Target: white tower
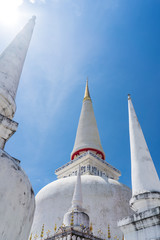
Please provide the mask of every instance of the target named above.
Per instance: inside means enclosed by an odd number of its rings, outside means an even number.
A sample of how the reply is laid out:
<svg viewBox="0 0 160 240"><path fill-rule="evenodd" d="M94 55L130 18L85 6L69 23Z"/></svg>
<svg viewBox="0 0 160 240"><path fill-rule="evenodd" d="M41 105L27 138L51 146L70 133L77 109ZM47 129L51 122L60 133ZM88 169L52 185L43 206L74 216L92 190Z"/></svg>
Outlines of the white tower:
<svg viewBox="0 0 160 240"><path fill-rule="evenodd" d="M20 166L20 161L19 161L12 157L4 151L4 147L7 140L13 135L17 128L18 124L12 120L16 109L15 102L15 98L18 85L24 62L29 45L35 23L35 17L33 17L26 25L22 30L15 38L12 42L0 56L0 167L0 194L1 198L0 209L0 236L1 240L26 240L28 237L33 218L35 205L34 194L30 183L27 177L23 171Z"/></svg>
<svg viewBox="0 0 160 240"><path fill-rule="evenodd" d="M153 162L148 148L141 128L136 115L131 99L130 94L128 97L129 123L130 144L131 154L131 162L132 184L132 197L130 201L130 205L132 209L137 213L130 217L124 219L119 222L119 226L125 235L125 239L127 240L156 239L160 239L160 221L159 223L160 215L160 182Z"/></svg>
<svg viewBox="0 0 160 240"><path fill-rule="evenodd" d="M130 145L131 153L131 160L132 182L132 198L130 202L132 208L136 211L140 212L159 205L160 207L160 182L152 159L148 148L141 128L136 115L130 96L128 98L129 120ZM159 197L157 199L156 197L158 193Z"/></svg>

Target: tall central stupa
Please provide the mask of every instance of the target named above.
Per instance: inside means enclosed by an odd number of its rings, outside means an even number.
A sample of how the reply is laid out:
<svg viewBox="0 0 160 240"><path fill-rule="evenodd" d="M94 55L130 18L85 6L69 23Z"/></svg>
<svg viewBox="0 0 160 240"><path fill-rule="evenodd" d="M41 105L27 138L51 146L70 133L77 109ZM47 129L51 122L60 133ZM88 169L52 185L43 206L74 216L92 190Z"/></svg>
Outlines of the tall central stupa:
<svg viewBox="0 0 160 240"><path fill-rule="evenodd" d="M37 239L40 239L42 225L45 233L49 230L51 236L54 234L54 225L60 227L63 223L63 217L69 208L71 200L73 195L77 172L80 166L84 207L90 217L90 221L93 227L93 234L104 239L107 239L108 230L108 226L110 226L111 237L117 236L117 238L122 239L122 233L117 226L117 220L131 214L131 211L129 207L129 200L131 197L131 190L126 186L118 182L118 180L121 175L120 171L105 161L105 154L102 147L93 108L88 86L88 82L87 80L85 91L79 122L77 130L75 142L71 155L70 161L55 171L58 180L52 182L40 190L36 197L36 209L31 232L32 236L36 236Z"/></svg>

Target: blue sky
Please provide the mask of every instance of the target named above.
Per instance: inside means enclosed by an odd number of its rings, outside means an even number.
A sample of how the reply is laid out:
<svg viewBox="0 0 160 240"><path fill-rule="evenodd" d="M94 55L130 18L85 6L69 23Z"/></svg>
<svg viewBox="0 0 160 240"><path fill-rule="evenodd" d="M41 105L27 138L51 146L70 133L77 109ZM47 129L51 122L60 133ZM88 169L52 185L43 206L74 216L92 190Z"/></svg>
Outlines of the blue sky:
<svg viewBox="0 0 160 240"><path fill-rule="evenodd" d="M5 149L11 155L21 160L21 165L27 174L36 193L45 185L56 179L54 172L57 168L69 161L75 138L84 92L86 77L89 77L89 87L102 145L106 155L106 161L121 171L122 175L119 181L131 187L130 164L130 153L128 123L127 93L131 94L133 103L158 173L160 177L159 161L160 157L159 145L160 141L160 26L160 0L137 0L133 1L125 0L60 0L32 1L26 0L18 7L21 14L17 25L4 27L0 22L1 35L0 50L2 51L24 25L33 14L37 16L36 24L22 74L16 99L17 109L14 120L19 123L18 130L8 142Z"/></svg>

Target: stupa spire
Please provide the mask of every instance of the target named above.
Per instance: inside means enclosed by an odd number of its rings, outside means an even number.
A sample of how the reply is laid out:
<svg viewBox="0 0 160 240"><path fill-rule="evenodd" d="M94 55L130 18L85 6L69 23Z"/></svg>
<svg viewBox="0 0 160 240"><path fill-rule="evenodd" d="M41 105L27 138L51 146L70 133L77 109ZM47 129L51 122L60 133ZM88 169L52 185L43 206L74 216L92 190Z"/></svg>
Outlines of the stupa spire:
<svg viewBox="0 0 160 240"><path fill-rule="evenodd" d="M128 95L128 99L129 119L129 123L130 145L131 155L132 187L132 194L133 196L139 194L147 192L160 192L160 182L153 162L148 148L141 128L132 103L130 95Z"/></svg>
<svg viewBox="0 0 160 240"><path fill-rule="evenodd" d="M84 227L89 228L89 217L87 213L85 213L85 209L82 208L82 193L81 180L80 165L77 173L77 177L75 185L74 192L72 200L72 205L71 207L65 215L64 214L63 222L65 226L70 226L74 227L74 226L78 227L86 226Z"/></svg>
<svg viewBox="0 0 160 240"><path fill-rule="evenodd" d="M75 186L74 192L72 200L72 206L73 210L75 208L81 209L82 207L82 202L83 202L82 198L82 194L81 181L80 166L79 167L77 175L77 180Z"/></svg>
<svg viewBox="0 0 160 240"><path fill-rule="evenodd" d="M93 151L97 154L103 159L105 159L105 155L101 145L99 134L95 117L94 113L88 85L88 79L86 83L86 84L84 97L78 127L77 131L76 136L75 142L73 150L71 154L71 159L72 161L75 157L88 150Z"/></svg>
<svg viewBox="0 0 160 240"><path fill-rule="evenodd" d="M17 90L23 66L28 49L32 35L35 23L35 17L32 17L22 30L17 35L11 43L4 51L0 56L0 113L5 116L9 118L13 118L16 109L15 100Z"/></svg>

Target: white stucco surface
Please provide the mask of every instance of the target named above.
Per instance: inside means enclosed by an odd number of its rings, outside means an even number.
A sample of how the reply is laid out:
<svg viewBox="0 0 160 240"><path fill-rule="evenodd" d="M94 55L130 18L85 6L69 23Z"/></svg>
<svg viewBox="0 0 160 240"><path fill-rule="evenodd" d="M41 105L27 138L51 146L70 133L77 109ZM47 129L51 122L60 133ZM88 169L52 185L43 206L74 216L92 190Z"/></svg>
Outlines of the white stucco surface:
<svg viewBox="0 0 160 240"><path fill-rule="evenodd" d="M111 235L113 236L118 235L116 236L122 237L122 233L117 226L117 220L123 217L130 215L131 211L129 207L129 200L131 197L131 191L129 188L115 180L108 179L108 181L98 176L86 175L81 176L82 184L83 208L87 210L86 213L88 214L93 225L93 234L99 236L98 231L100 228L103 233L100 237L106 238L108 223L111 227ZM44 232L50 230L52 235L54 233L53 229L56 222L57 227L61 226L63 219L64 214L67 212L71 205L72 198L74 190L76 180L76 176L72 176L54 181L46 186L37 194L36 199L36 209L33 224L31 231L35 237L35 234L40 235L41 230L43 223L45 228Z"/></svg>
<svg viewBox="0 0 160 240"><path fill-rule="evenodd" d="M160 192L160 182L153 162L148 148L141 128L132 103L130 97L129 98L128 104L129 114L129 126L130 140L131 158L132 180L132 194L135 195L145 192L153 192L155 191Z"/></svg>
<svg viewBox="0 0 160 240"><path fill-rule="evenodd" d="M0 150L0 209L0 240L24 240L28 239L28 237L32 223L33 219L35 204L34 194L30 183L27 177L19 165L19 164L2 150Z"/></svg>
<svg viewBox="0 0 160 240"><path fill-rule="evenodd" d="M159 222L160 216L160 207L156 207L143 212L139 214L135 214L131 216L121 220L118 224L125 236L125 240L159 240L160 238L160 226Z"/></svg>

